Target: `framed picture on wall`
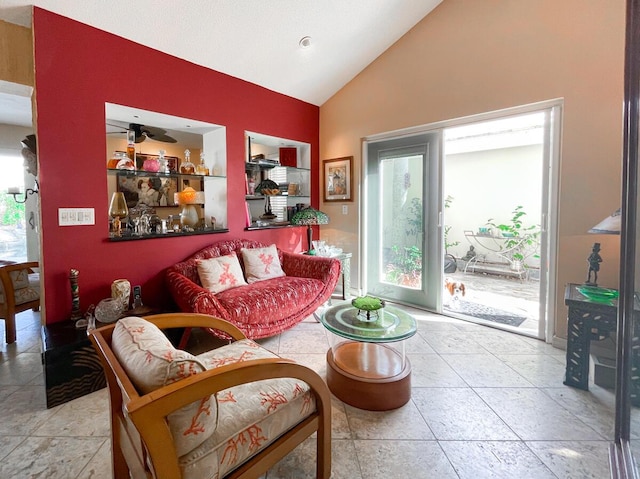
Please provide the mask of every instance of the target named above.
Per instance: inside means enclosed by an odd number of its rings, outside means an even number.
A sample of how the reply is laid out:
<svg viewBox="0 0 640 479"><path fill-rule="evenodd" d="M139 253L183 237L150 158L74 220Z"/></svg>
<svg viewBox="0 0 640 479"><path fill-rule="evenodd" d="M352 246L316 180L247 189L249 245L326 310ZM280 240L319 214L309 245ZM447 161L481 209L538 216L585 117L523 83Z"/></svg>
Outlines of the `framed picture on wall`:
<svg viewBox="0 0 640 479"><path fill-rule="evenodd" d="M336 202L353 201L353 156L323 160L323 181L324 202Z"/></svg>
<svg viewBox="0 0 640 479"><path fill-rule="evenodd" d="M117 192L123 192L128 206L130 208L144 204L150 207L173 207L177 206L174 200L174 194L179 191L178 176L149 176L135 175L124 173L118 173L117 178Z"/></svg>

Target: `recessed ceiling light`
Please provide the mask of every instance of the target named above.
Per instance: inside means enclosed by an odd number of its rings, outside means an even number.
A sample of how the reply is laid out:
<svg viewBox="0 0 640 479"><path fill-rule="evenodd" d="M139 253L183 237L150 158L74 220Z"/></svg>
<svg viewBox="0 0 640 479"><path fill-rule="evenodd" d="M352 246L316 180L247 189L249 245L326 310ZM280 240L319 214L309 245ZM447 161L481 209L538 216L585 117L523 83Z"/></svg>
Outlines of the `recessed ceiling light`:
<svg viewBox="0 0 640 479"><path fill-rule="evenodd" d="M305 36L300 39L299 44L301 48L307 48L311 46L311 37L309 36Z"/></svg>

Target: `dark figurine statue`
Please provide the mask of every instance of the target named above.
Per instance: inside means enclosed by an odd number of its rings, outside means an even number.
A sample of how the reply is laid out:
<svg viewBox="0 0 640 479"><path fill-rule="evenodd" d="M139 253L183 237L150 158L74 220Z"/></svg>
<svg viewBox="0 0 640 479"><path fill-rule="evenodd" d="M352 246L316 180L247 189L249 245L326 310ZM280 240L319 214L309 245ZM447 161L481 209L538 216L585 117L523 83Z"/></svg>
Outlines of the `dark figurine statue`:
<svg viewBox="0 0 640 479"><path fill-rule="evenodd" d="M597 286L598 273L602 259L599 253L600 251L600 243L594 243L592 248L592 252L589 256L587 260L589 264L588 276L586 284L594 286ZM592 279L592 272L593 274L593 282Z"/></svg>
<svg viewBox="0 0 640 479"><path fill-rule="evenodd" d="M468 261L475 257L476 255L475 249L473 245L471 245L470 248L462 259L466 261Z"/></svg>

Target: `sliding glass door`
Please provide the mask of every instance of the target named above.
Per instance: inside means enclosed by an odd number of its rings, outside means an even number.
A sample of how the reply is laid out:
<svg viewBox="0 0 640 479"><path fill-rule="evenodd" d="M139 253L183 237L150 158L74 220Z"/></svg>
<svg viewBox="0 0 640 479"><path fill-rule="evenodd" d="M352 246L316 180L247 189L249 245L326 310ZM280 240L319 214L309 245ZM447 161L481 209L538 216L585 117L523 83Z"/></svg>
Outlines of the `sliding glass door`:
<svg viewBox="0 0 640 479"><path fill-rule="evenodd" d="M437 309L441 262L438 219L440 188L438 155L442 139L439 133L423 133L418 135L386 140L369 142L367 148L365 199L366 237L365 251L366 271L366 291L371 294L388 299L433 309Z"/></svg>

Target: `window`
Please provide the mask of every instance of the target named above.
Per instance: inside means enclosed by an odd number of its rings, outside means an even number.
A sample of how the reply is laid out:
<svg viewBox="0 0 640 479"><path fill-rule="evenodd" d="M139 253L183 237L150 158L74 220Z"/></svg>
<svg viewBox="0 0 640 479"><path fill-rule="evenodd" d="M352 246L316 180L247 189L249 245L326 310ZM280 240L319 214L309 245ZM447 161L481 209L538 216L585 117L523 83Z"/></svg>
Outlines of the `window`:
<svg viewBox="0 0 640 479"><path fill-rule="evenodd" d="M26 239L25 204L15 202L13 196L6 194L9 187L17 187L24 192L24 176L23 157L18 153L2 153L0 157L0 163L3 173L0 179L0 260L11 261L26 261L27 257Z"/></svg>

